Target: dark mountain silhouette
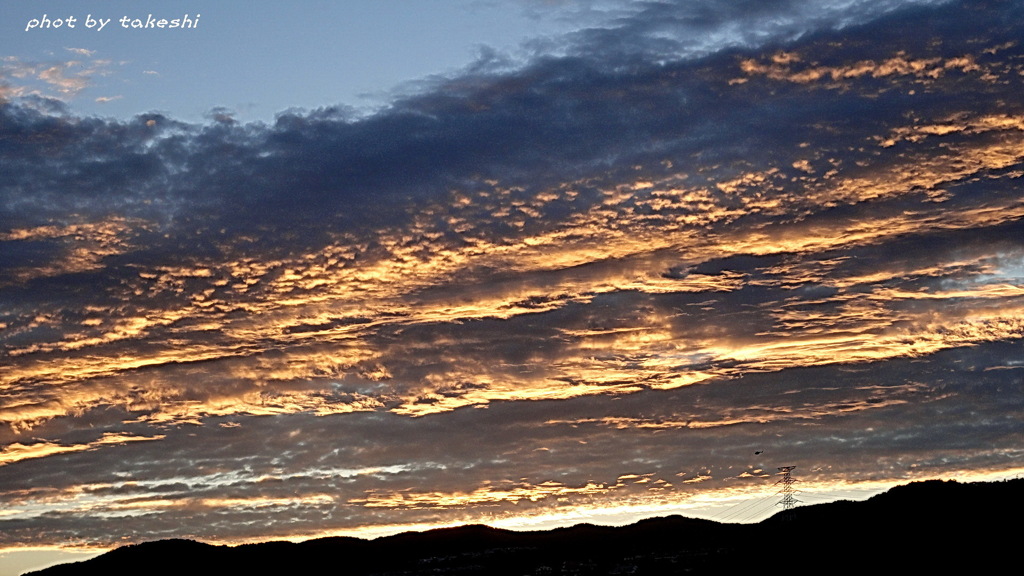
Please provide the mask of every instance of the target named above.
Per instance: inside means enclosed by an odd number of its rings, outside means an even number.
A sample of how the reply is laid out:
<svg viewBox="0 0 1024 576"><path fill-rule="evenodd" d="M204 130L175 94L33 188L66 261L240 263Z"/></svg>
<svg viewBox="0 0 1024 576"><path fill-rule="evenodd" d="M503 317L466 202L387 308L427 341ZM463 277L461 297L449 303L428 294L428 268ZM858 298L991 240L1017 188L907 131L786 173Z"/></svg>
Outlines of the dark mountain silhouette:
<svg viewBox="0 0 1024 576"><path fill-rule="evenodd" d="M605 527L585 524L547 531L519 532L474 525L402 534L370 540L342 537L316 539L299 543L275 542L235 546L216 546L188 540L164 540L122 547L86 561L55 566L31 574L41 576L168 574L197 575L253 574L334 574L345 576L476 575L500 576L641 574L646 575L709 574L776 571L814 573L872 571L946 574L958 570L987 574L1019 569L1019 524L1024 516L1024 478L1000 482L964 483L953 481L926 481L900 486L861 502L844 501L794 508L756 524L729 524L675 516L647 519L625 527Z"/></svg>

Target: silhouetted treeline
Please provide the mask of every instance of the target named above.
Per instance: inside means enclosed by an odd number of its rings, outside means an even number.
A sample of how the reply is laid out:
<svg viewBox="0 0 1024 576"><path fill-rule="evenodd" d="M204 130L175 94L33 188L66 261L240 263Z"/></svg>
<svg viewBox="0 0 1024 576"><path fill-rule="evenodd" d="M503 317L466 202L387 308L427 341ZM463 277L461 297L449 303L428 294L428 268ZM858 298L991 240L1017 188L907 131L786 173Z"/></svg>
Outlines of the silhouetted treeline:
<svg viewBox="0 0 1024 576"><path fill-rule="evenodd" d="M677 516L649 519L622 528L584 525L547 531L517 532L476 525L403 534L371 540L344 537L316 539L299 543L279 542L234 546L216 546L188 540L166 540L122 547L84 562L59 565L31 574L38 576L172 574L197 575L257 574L367 576L432 575L477 575L500 576L566 575L585 576L628 574L661 576L750 572L845 573L862 570L920 574L929 570L941 574L961 570L984 574L1020 570L1018 525L1022 519L1024 479L979 483L928 481L897 487L862 502L843 501L795 508L756 524L726 524Z"/></svg>

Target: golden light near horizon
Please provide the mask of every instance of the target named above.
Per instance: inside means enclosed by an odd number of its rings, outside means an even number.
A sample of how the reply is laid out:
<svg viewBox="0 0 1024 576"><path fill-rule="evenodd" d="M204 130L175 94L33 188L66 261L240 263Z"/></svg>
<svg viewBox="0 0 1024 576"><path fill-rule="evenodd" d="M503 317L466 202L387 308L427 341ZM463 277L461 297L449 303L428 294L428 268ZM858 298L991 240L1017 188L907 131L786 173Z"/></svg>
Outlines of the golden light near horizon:
<svg viewBox="0 0 1024 576"><path fill-rule="evenodd" d="M25 61L0 65L0 460L0 549L61 547L99 548L174 536L228 544L337 535L369 536L466 523L532 530L581 522L621 524L664 513L720 519L735 505L771 496L776 466L796 465L806 492L822 499L869 495L898 483L927 478L988 479L1020 475L1024 374L1024 110L1017 98L1024 80L1015 1L995 6L907 1L883 8L877 4L764 7L779 18L757 23L723 3L698 35L685 5L625 3L606 27L584 26L519 59L485 61L416 86L376 111L361 113L339 107L281 112L272 122L241 122L222 110L201 124L154 113L123 119L78 115L72 105L14 89ZM717 28L763 30L718 46ZM817 11L804 30L799 10Z"/></svg>

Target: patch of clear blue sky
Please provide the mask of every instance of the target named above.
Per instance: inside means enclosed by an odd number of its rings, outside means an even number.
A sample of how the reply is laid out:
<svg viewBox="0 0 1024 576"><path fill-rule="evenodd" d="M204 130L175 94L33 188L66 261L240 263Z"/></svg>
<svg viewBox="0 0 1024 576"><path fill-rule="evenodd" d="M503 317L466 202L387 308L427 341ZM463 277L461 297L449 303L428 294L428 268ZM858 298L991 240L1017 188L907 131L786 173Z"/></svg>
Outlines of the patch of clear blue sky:
<svg viewBox="0 0 1024 576"><path fill-rule="evenodd" d="M240 0L70 0L50 1L0 0L0 57L21 65L82 60L81 66L66 70L66 75L87 79L89 85L67 99L77 114L122 117L156 110L184 121L202 121L212 108L225 108L241 120L272 120L276 113L289 108L310 108L338 104L371 109L388 101L396 87L435 74L450 73L472 62L483 47L514 53L523 41L567 32L581 22L565 16L567 9L594 16L589 0L544 1L438 0L307 0L295 2ZM200 17L194 29L124 29L118 21L123 15L144 20L151 14L156 18ZM29 21L45 15L52 20L76 16L76 27L25 29ZM88 15L96 19L111 19L104 29L84 27ZM30 82L29 78L7 78L9 82Z"/></svg>

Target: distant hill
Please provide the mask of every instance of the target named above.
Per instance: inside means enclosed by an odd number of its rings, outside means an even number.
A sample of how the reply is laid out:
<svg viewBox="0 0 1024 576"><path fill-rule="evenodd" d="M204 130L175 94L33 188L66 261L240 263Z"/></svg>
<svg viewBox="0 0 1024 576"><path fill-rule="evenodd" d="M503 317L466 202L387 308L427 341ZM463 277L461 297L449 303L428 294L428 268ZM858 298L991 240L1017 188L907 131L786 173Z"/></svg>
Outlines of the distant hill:
<svg viewBox="0 0 1024 576"><path fill-rule="evenodd" d="M372 540L353 538L322 538L299 543L275 542L235 546L216 546L188 540L164 540L122 547L86 561L55 566L30 574L34 576L127 575L328 574L346 576L452 575L522 576L561 575L587 576L629 574L664 576L739 572L849 573L861 570L944 574L959 570L982 573L1020 572L1020 524L1024 516L1024 478L1002 482L970 483L927 481L900 486L861 502L844 501L799 507L756 524L728 524L675 516L647 519L625 527L604 527L585 524L547 531L517 532L476 525L401 534Z"/></svg>

